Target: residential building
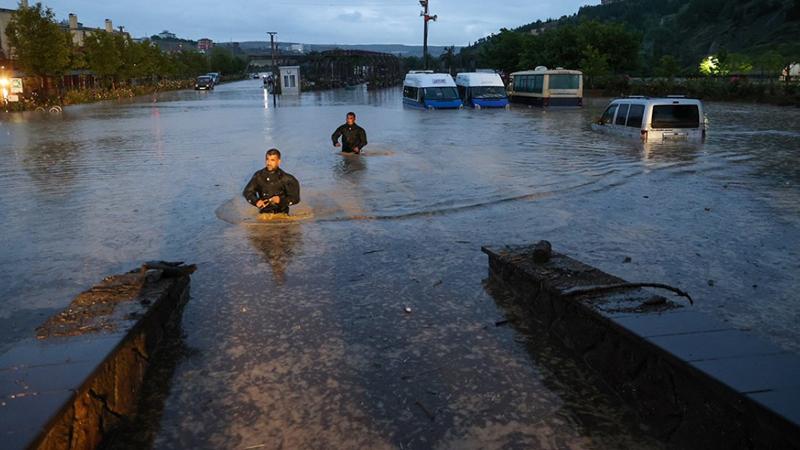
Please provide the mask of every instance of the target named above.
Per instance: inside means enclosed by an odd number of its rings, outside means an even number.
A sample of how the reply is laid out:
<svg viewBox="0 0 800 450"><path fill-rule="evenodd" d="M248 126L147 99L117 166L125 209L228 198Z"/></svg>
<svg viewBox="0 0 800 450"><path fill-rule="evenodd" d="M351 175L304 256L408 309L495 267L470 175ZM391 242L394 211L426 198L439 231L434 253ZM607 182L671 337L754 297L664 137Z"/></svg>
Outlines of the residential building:
<svg viewBox="0 0 800 450"><path fill-rule="evenodd" d="M212 40L208 38L202 38L198 40L197 47L198 50L204 52L209 51L212 47L213 49L214 44Z"/></svg>

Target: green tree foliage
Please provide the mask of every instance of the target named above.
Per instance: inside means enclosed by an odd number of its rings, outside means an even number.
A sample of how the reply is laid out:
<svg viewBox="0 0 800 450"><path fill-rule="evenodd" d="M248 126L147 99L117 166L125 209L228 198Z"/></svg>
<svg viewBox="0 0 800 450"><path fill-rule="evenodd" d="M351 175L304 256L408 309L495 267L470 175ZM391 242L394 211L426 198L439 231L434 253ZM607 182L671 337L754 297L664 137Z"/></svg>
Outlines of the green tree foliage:
<svg viewBox="0 0 800 450"><path fill-rule="evenodd" d="M481 67L500 69L507 73L517 70L529 69L542 65L552 67L579 68L584 69L584 65L599 76L610 72L621 73L636 69L638 65L641 36L618 24L605 24L594 21L587 21L576 24L570 24L543 32L537 35L504 29L500 33L480 44L478 62Z"/></svg>
<svg viewBox="0 0 800 450"><path fill-rule="evenodd" d="M236 56L228 49L220 47L215 47L211 49L209 56L209 65L212 72L218 72L226 75L240 73L246 69L247 65L247 61L242 58Z"/></svg>
<svg viewBox="0 0 800 450"><path fill-rule="evenodd" d="M44 8L40 2L28 8L21 5L12 15L6 30L9 44L14 50L14 54L18 67L29 74L39 77L43 86L47 76L59 76L65 73L71 62L71 37L55 23L53 11L49 8Z"/></svg>
<svg viewBox="0 0 800 450"><path fill-rule="evenodd" d="M655 74L660 77L672 79L680 73L682 69L679 61L674 56L670 55L663 55L660 59L656 68L655 69Z"/></svg>
<svg viewBox="0 0 800 450"><path fill-rule="evenodd" d="M454 71L457 67L458 62L458 58L454 46L450 46L445 48L444 52L439 57L440 61L443 66L451 75L455 75Z"/></svg>
<svg viewBox="0 0 800 450"><path fill-rule="evenodd" d="M583 52L583 59L581 60L580 67L588 79L590 87L594 88L595 81L600 77L607 76L610 71L610 67L607 55L603 53L591 45L588 45Z"/></svg>
<svg viewBox="0 0 800 450"><path fill-rule="evenodd" d="M123 39L117 35L103 31L98 31L92 33L85 37L84 42L84 53L87 67L107 84L113 86L117 80L123 76L126 61L123 58L125 54Z"/></svg>
<svg viewBox="0 0 800 450"><path fill-rule="evenodd" d="M526 41L530 39L525 34L507 29L501 29L500 33L494 36L481 47L478 58L480 66L491 68L499 69L507 73L513 72L521 67L520 59L526 46Z"/></svg>

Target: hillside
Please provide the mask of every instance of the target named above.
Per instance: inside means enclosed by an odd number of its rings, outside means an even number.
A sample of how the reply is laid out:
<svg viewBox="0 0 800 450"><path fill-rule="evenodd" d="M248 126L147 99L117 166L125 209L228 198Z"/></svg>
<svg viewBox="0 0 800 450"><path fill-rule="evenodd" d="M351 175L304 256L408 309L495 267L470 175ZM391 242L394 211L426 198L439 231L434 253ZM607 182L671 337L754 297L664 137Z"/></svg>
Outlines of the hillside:
<svg viewBox="0 0 800 450"><path fill-rule="evenodd" d="M684 65L694 65L703 57L723 50L755 56L766 50L776 50L784 55L800 57L800 0L624 0L607 5L584 6L576 14L545 22L539 21L520 27L516 31L535 32L585 20L594 20L602 22L618 22L642 34L642 55L644 64L656 61L663 55L673 55Z"/></svg>

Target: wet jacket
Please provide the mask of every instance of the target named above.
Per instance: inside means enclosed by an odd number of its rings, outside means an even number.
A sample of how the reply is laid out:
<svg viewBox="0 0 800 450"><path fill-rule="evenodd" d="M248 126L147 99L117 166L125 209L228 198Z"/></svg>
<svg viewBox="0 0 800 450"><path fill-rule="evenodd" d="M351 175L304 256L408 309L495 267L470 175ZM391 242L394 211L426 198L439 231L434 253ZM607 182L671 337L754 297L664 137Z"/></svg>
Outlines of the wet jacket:
<svg viewBox="0 0 800 450"><path fill-rule="evenodd" d="M336 129L332 136L333 143L336 144L341 136L342 140L342 151L348 152L352 152L354 148L362 149L368 144L365 130L356 124L351 125L344 124Z"/></svg>
<svg viewBox="0 0 800 450"><path fill-rule="evenodd" d="M300 188L298 180L293 176L278 168L274 172L270 172L265 168L255 173L244 189L243 195L250 204L255 205L261 199L266 200L274 196L280 197L280 204L273 206L274 212L288 212L290 206L294 205L300 202Z"/></svg>

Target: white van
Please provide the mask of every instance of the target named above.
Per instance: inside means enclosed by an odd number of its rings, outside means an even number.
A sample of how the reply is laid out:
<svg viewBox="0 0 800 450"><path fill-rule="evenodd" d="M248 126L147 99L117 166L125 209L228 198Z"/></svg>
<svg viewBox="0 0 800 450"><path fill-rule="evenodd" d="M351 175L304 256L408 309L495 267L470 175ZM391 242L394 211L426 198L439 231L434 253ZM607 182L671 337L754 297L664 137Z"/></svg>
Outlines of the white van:
<svg viewBox="0 0 800 450"><path fill-rule="evenodd" d="M591 125L593 130L622 136L635 137L647 142L660 142L672 140L702 140L706 134L706 121L702 101L695 99L690 99L680 96L671 96L664 98L652 98L635 96L617 99L610 102L600 119Z"/></svg>
<svg viewBox="0 0 800 450"><path fill-rule="evenodd" d="M483 108L503 108L509 105L504 83L499 74L492 72L466 72L464 73L458 73L456 77L456 83L458 90L460 96L465 105L474 107L478 109Z"/></svg>
<svg viewBox="0 0 800 450"><path fill-rule="evenodd" d="M403 104L409 106L428 109L457 109L462 108L462 102L460 98L454 81L451 75L429 71L411 71L406 75L403 87Z"/></svg>

